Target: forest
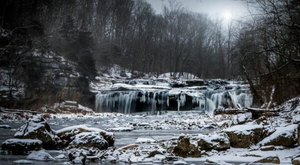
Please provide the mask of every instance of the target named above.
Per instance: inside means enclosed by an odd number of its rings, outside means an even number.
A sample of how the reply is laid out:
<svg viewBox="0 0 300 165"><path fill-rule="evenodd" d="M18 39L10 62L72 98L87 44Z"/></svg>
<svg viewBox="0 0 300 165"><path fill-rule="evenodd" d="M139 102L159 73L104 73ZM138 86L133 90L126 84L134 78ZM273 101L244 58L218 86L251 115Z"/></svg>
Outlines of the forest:
<svg viewBox="0 0 300 165"><path fill-rule="evenodd" d="M0 0L0 164L84 164L262 164L300 164L300 0L295 0ZM213 16L204 12L197 12L187 7L187 4L197 4L199 9L205 10L201 5L212 5L215 10L225 2L232 4L237 1L244 6L247 14L240 17L234 16ZM153 2L161 4L162 10L158 11Z"/></svg>
<svg viewBox="0 0 300 165"><path fill-rule="evenodd" d="M191 73L203 79L214 78L239 79L247 80L255 97L255 102L260 105L269 101L272 89L274 88L274 101L279 103L300 93L299 81L300 21L300 2L296 0L260 0L245 2L250 8L256 8L256 13L250 13L250 17L224 25L221 19L213 19L204 14L190 12L182 7L178 2L170 1L169 6L164 8L162 14L156 14L150 4L142 0L112 0L82 1L68 0L48 1L30 0L25 1L19 0L2 0L0 5L1 47L1 67L10 73L11 80L8 87L18 86L18 82L12 81L21 81L26 87L28 97L32 96L32 91L44 93L47 88L51 83L39 83L46 76L45 69L33 56L34 51L44 54L50 52L64 57L75 64L85 84L94 79L101 69L110 67L115 64L134 71L156 75L168 72Z"/></svg>

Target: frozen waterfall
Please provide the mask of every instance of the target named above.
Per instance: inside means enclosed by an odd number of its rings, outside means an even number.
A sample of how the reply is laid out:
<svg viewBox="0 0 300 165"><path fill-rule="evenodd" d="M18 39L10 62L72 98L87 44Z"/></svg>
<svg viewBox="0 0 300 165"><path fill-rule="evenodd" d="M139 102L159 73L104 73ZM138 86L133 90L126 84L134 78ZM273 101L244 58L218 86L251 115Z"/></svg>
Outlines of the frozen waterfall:
<svg viewBox="0 0 300 165"><path fill-rule="evenodd" d="M252 96L247 86L243 85L237 85L233 88L226 87L222 88L219 87L215 89L211 88L212 87L207 88L199 87L199 89L195 88L186 87L176 88L160 88L153 86L146 88L144 84L141 89L140 86L132 86L132 87L126 84L122 88L118 89L101 91L96 95L96 112L116 112L123 113L146 112L150 112L155 113L158 111L174 111L193 110L197 110L205 112L212 112L216 109L225 108L237 108L250 107L252 103Z"/></svg>

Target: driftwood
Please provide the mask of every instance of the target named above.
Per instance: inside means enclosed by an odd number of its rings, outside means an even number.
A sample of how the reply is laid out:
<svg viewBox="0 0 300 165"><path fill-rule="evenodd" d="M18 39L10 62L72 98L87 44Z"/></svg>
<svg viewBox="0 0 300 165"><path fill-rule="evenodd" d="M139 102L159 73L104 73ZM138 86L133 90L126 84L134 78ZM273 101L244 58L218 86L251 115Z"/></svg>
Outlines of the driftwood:
<svg viewBox="0 0 300 165"><path fill-rule="evenodd" d="M262 116L278 116L279 114L279 110L275 109L277 110L271 109L262 109L250 108L247 108L243 109L225 109L215 110L214 114L216 115L223 114L239 114L248 112L252 113L252 117L253 119L257 119L261 117Z"/></svg>

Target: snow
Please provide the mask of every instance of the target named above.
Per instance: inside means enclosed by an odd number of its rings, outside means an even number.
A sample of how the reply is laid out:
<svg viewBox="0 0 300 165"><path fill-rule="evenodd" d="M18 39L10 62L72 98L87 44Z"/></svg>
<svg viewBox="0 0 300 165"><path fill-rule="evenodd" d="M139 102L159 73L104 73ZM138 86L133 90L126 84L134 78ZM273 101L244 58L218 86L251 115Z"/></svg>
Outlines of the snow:
<svg viewBox="0 0 300 165"><path fill-rule="evenodd" d="M6 129L10 129L12 128L8 125L0 125L0 128Z"/></svg>
<svg viewBox="0 0 300 165"><path fill-rule="evenodd" d="M64 132L67 132L72 131L77 129L81 129L85 130L89 132L101 132L99 133L103 132L107 133L107 132L101 129L97 128L89 127L91 126L87 124L83 124L81 125L77 125L63 128L54 132L56 132L56 134L60 134Z"/></svg>
<svg viewBox="0 0 300 165"><path fill-rule="evenodd" d="M132 131L134 128L132 127L115 127L117 128L112 128L106 129L109 131L122 132Z"/></svg>
<svg viewBox="0 0 300 165"><path fill-rule="evenodd" d="M178 161L173 162L173 165L187 165L188 163L187 162L182 160L178 160Z"/></svg>
<svg viewBox="0 0 300 165"><path fill-rule="evenodd" d="M276 139L280 136L285 137L289 137L294 138L295 133L297 130L298 125L294 124L290 125L282 127L277 127L275 132L271 134L271 135L267 137L257 144L260 145L264 145L275 139Z"/></svg>
<svg viewBox="0 0 300 165"><path fill-rule="evenodd" d="M12 163L16 164L33 164L33 162L28 160L17 160Z"/></svg>
<svg viewBox="0 0 300 165"><path fill-rule="evenodd" d="M236 125L231 127L224 130L226 132L232 132L236 134L245 135L250 135L254 132L252 130L256 129L260 129L264 128L263 126L254 124L247 124L243 125Z"/></svg>
<svg viewBox="0 0 300 165"><path fill-rule="evenodd" d="M14 144L18 143L19 144L25 144L29 145L33 143L42 144L42 141L41 141L37 139L16 139L12 138L14 139L8 139L3 142L4 145L4 143L7 144Z"/></svg>
<svg viewBox="0 0 300 165"><path fill-rule="evenodd" d="M28 155L26 159L32 160L45 161L50 161L55 160L50 154L44 151L33 151L32 153Z"/></svg>
<svg viewBox="0 0 300 165"><path fill-rule="evenodd" d="M136 141L136 143L153 143L156 141L152 138L147 138L139 137Z"/></svg>
<svg viewBox="0 0 300 165"><path fill-rule="evenodd" d="M292 120L294 124L296 124L300 123L300 114L298 114L293 116L292 115Z"/></svg>

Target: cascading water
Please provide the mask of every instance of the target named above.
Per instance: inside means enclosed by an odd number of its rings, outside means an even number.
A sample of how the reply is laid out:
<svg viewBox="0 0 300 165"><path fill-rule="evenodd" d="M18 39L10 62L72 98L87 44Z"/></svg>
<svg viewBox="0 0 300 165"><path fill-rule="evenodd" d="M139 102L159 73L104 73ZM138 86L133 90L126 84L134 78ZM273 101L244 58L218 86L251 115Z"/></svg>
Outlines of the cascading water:
<svg viewBox="0 0 300 165"><path fill-rule="evenodd" d="M164 88L160 89L152 86L146 89L144 84L140 90L138 86L134 86L133 85L134 89L130 88L124 91L124 88L120 88L123 90L108 90L100 92L96 95L96 111L101 112L117 112L122 113L145 112L145 111L154 113L157 111L165 111L170 110L174 111L189 110L197 110L207 112L212 112L216 109L225 108L240 108L247 107L251 106L252 102L252 96L248 88L249 87L241 87L237 85L238 88L219 88L219 87L215 90L211 88L203 90L201 87L201 90L190 88ZM126 84L127 89L130 86Z"/></svg>

